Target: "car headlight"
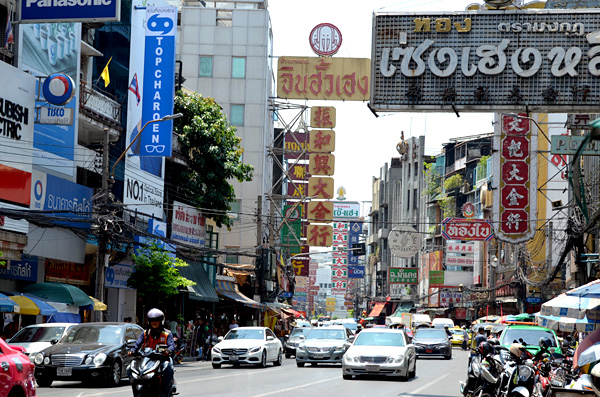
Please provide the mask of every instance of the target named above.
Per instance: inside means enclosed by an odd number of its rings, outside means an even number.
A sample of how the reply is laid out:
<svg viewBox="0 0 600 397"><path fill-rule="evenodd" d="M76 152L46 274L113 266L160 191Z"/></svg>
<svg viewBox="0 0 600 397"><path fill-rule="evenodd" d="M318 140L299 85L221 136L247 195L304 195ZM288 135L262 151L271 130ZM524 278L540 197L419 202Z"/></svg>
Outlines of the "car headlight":
<svg viewBox="0 0 600 397"><path fill-rule="evenodd" d="M347 354L345 355L344 355L343 359L350 363L354 363L352 362L359 363L360 361L359 356L357 355L351 355Z"/></svg>
<svg viewBox="0 0 600 397"><path fill-rule="evenodd" d="M35 355L34 362L36 365L40 365L42 364L44 359L44 355L42 353L38 353Z"/></svg>
<svg viewBox="0 0 600 397"><path fill-rule="evenodd" d="M108 356L104 353L100 353L96 355L93 360L93 363L98 366L98 365L102 365L105 361L107 357Z"/></svg>
<svg viewBox="0 0 600 397"><path fill-rule="evenodd" d="M255 347L254 347L250 349L249 348L249 353L255 353L260 351L262 347L261 346L257 346Z"/></svg>
<svg viewBox="0 0 600 397"><path fill-rule="evenodd" d="M213 347L212 350L212 352L219 354L221 354L221 352L219 348L215 347Z"/></svg>
<svg viewBox="0 0 600 397"><path fill-rule="evenodd" d="M401 363L403 360L404 356L401 354L394 356L388 356L386 363L391 364L395 362L396 363Z"/></svg>
<svg viewBox="0 0 600 397"><path fill-rule="evenodd" d="M344 352L346 348L346 347L342 345L343 346L336 346L334 352Z"/></svg>
<svg viewBox="0 0 600 397"><path fill-rule="evenodd" d="M94 357L92 356L87 356L84 363L86 364L84 365L88 365L92 363L90 362L92 362Z"/></svg>
<svg viewBox="0 0 600 397"><path fill-rule="evenodd" d="M43 363L46 365L50 364L50 357L44 357Z"/></svg>
<svg viewBox="0 0 600 397"><path fill-rule="evenodd" d="M307 350L306 349L305 345L303 345L299 344L297 348L297 350L303 351Z"/></svg>

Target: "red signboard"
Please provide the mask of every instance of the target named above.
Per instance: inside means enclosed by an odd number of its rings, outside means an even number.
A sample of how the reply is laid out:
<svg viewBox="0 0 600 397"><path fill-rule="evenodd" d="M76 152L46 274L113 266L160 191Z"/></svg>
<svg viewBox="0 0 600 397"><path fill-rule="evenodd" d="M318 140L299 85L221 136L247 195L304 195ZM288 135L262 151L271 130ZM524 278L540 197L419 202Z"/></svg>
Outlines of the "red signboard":
<svg viewBox="0 0 600 397"><path fill-rule="evenodd" d="M10 167L4 165L0 165L0 199L15 203L24 205L28 207L30 206L31 187L31 173L23 171Z"/></svg>
<svg viewBox="0 0 600 397"><path fill-rule="evenodd" d="M464 241L468 240L481 241L487 241L494 237L494 230L492 225L488 220L475 219L453 218L446 218L442 224L443 228L442 233L443 237L447 240L459 240Z"/></svg>

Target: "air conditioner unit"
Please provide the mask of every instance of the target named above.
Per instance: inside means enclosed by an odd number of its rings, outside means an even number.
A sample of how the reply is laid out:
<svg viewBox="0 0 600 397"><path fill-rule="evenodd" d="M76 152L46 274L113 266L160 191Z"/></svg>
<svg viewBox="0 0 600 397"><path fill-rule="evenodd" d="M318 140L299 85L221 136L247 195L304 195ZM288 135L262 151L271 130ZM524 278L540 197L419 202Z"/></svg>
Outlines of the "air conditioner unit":
<svg viewBox="0 0 600 397"><path fill-rule="evenodd" d="M483 208L491 208L493 205L493 192L490 190L488 190L488 186L486 182L485 184L483 184L480 190L480 201Z"/></svg>

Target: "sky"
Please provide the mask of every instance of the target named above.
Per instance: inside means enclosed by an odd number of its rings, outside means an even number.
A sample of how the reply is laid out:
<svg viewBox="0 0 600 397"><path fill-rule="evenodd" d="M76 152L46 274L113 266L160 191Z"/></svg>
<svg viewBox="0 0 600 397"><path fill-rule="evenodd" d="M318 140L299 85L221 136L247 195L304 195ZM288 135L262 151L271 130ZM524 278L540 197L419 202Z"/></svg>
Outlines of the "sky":
<svg viewBox="0 0 600 397"><path fill-rule="evenodd" d="M492 113L461 113L459 118L453 113L380 113L377 119L367 107L367 102L335 101L289 101L312 106L335 106L337 115L335 161L335 189L344 186L348 201L358 201L362 203L363 215L367 213L371 204L373 177L379 177L381 168L399 155L395 148L403 131L406 138L425 135L425 155L441 154L442 146L450 138L493 132ZM351 58L371 58L372 15L374 11L399 12L464 11L475 0L268 0L273 32L274 56L316 57L309 44L308 38L312 28L321 23L331 23L340 29L342 36L342 46L334 57Z"/></svg>

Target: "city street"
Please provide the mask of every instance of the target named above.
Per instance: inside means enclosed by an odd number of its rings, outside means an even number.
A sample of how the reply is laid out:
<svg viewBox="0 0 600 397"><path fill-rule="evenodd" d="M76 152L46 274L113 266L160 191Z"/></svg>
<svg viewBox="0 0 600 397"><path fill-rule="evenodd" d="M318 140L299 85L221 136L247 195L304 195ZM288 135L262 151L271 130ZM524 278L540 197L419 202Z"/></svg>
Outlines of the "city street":
<svg viewBox="0 0 600 397"><path fill-rule="evenodd" d="M355 396L359 395L396 396L424 396L441 397L460 396L459 383L466 375L467 352L454 348L452 360L448 361L440 358L421 358L417 364L417 377L407 382L381 377L369 377L343 381L341 374L341 366L323 366L298 368L293 358L284 360L283 366L277 368L270 365L264 369L249 367L234 368L227 365L216 371L208 362L187 362L175 367L180 396L234 396L257 397L283 395L287 397L326 396ZM65 397L76 396L80 397L103 396L117 397L132 395L127 381L123 381L122 387L107 389L83 385L79 382L54 382L50 388L42 388L38 390L39 397Z"/></svg>

